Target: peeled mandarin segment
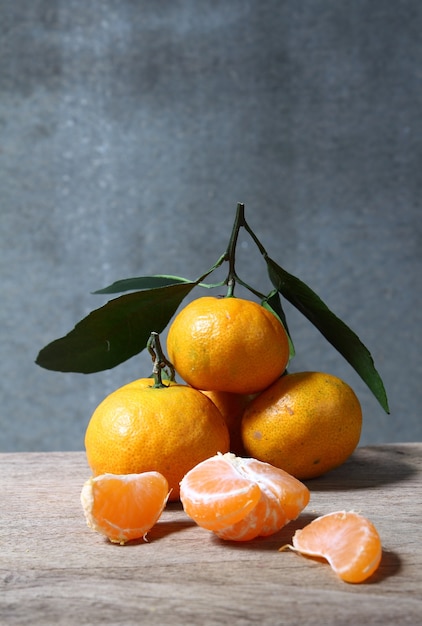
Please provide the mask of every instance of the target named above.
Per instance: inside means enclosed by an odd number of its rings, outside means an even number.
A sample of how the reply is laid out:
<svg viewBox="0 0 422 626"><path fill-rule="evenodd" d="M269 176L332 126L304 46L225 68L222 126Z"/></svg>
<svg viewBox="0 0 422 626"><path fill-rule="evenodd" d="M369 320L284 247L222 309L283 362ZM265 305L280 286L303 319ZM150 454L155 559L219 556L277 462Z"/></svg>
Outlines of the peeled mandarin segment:
<svg viewBox="0 0 422 626"><path fill-rule="evenodd" d="M85 514L88 526L107 537L112 542L123 544L130 540L144 538L149 530L153 527L158 520L166 504L169 493L167 481L164 476L157 472L147 472L140 474L132 474L124 475L104 474L96 477L92 477L84 484L81 494L81 501Z"/></svg>
<svg viewBox="0 0 422 626"><path fill-rule="evenodd" d="M226 527L239 521L255 507L261 496L259 487L246 478L242 477L228 460L231 455L226 454L214 456L200 463L185 475L180 484L180 496L185 512L199 525L209 530L215 531Z"/></svg>
<svg viewBox="0 0 422 626"><path fill-rule="evenodd" d="M260 500L253 510L240 521L219 531L215 531L219 537L226 540L241 541L248 541L260 536L268 536L273 534L289 522L278 502L272 494L261 487L261 496Z"/></svg>
<svg viewBox="0 0 422 626"><path fill-rule="evenodd" d="M300 481L285 471L268 463L262 462L256 459L249 458L244 460L244 471L259 482L257 484L264 484L269 491L273 493L280 505L288 521L294 520L307 505L310 499L310 493L308 488Z"/></svg>
<svg viewBox="0 0 422 626"><path fill-rule="evenodd" d="M217 532L219 538L241 541L246 541L259 536L267 536L272 535L298 516L308 503L310 498L310 493L307 487L284 471L252 458L244 458L241 463L239 470L260 486L261 494L260 501L254 509L238 523Z"/></svg>
<svg viewBox="0 0 422 626"><path fill-rule="evenodd" d="M249 540L259 536L266 536L276 532L292 519L296 518L309 501L309 491L306 486L285 472L254 459L236 457L232 452L210 458L197 466L187 474L181 483L181 498L185 511L199 525L215 532L220 538L241 541Z"/></svg>
<svg viewBox="0 0 422 626"><path fill-rule="evenodd" d="M380 563L382 555L382 546L378 532L371 522L357 513L351 512L339 511L322 516L314 520L301 530L296 531L292 541L294 549L307 556L322 557L326 559L332 568L342 580L352 583L361 583L375 572Z"/></svg>

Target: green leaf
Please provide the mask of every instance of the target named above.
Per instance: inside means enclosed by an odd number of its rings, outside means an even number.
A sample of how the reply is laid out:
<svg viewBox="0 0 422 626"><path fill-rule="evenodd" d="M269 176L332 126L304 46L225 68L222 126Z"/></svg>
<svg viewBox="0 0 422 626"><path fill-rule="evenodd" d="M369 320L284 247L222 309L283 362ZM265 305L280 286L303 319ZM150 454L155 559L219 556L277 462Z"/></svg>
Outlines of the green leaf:
<svg viewBox="0 0 422 626"><path fill-rule="evenodd" d="M50 343L39 352L36 363L42 367L51 370L66 372L92 373L112 368L142 351L145 348L151 332L161 333L167 325L181 302L195 286L196 282L185 283L141 291L119 297L110 301L102 307L93 311L76 325L67 335Z"/></svg>
<svg viewBox="0 0 422 626"><path fill-rule="evenodd" d="M295 354L295 350L288 326L286 316L283 309L278 291L274 289L262 302L262 306L274 314L280 321L286 331L289 343L289 359L291 360Z"/></svg>
<svg viewBox="0 0 422 626"><path fill-rule="evenodd" d="M288 273L270 258L265 256L270 279L275 288L310 321L350 364L365 382L385 411L389 414L389 407L386 392L381 377L375 368L373 359L370 353L355 333L329 309L317 294L298 278Z"/></svg>
<svg viewBox="0 0 422 626"><path fill-rule="evenodd" d="M121 293L127 291L143 290L163 287L183 283L191 283L191 281L185 278L168 275L154 275L150 276L146 276L130 278L117 281L110 285L102 289L92 292L95 294L104 294Z"/></svg>

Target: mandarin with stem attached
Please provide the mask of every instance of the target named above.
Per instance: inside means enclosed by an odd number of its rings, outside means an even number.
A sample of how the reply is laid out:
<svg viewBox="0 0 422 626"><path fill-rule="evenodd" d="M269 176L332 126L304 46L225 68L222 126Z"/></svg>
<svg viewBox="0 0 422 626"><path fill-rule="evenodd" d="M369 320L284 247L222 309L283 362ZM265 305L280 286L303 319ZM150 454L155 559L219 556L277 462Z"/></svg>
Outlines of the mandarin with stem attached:
<svg viewBox="0 0 422 626"><path fill-rule="evenodd" d="M337 377L329 374L318 372L300 372L285 375L254 399L244 412L241 429L243 443L248 454L283 469L301 480L317 477L342 464L355 449L359 442L362 423L362 412L359 400L349 385Z"/></svg>
<svg viewBox="0 0 422 626"><path fill-rule="evenodd" d="M167 351L171 362L182 379L195 388L203 390L222 391L243 394L252 394L263 390L284 372L289 358L289 345L286 332L278 318L264 307L255 302L231 296L221 298L208 296L199 298L191 302L181 310L170 325L167 338Z"/></svg>
<svg viewBox="0 0 422 626"><path fill-rule="evenodd" d="M85 444L88 463L94 475L106 473L123 474L157 471L165 476L171 489L170 500L177 500L179 496L179 483L187 471L203 460L219 452L229 451L229 432L223 417L212 401L199 391L186 385L175 384L159 387L144 387L139 381L135 384L118 389L105 398L98 406L90 419L85 436Z"/></svg>

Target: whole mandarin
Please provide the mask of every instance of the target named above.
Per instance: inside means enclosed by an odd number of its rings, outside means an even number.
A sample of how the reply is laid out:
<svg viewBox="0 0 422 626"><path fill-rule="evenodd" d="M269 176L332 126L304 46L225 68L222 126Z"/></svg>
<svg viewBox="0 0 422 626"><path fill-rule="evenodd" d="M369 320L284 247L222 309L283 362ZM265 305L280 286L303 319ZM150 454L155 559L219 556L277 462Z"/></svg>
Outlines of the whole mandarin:
<svg viewBox="0 0 422 626"><path fill-rule="evenodd" d="M167 352L170 360L181 378L190 385L198 389L210 391L223 391L241 394L254 394L266 388L284 372L289 359L289 345L286 331L277 317L263 306L252 301L234 297L213 297L209 296L196 299L183 308L175 318L169 328L167 339Z"/></svg>
<svg viewBox="0 0 422 626"><path fill-rule="evenodd" d="M177 500L179 496L179 483L187 471L201 461L219 452L224 453L229 450L229 433L224 418L212 401L199 391L186 385L173 384L169 386L140 388L135 386L118 389L103 400L95 410L89 422L85 436L85 444L88 463L94 475L109 473L116 474L136 474L155 470L165 476L171 489L170 500Z"/></svg>
<svg viewBox="0 0 422 626"><path fill-rule="evenodd" d="M306 479L316 477L340 465L347 459L357 446L360 438L362 422L362 412L359 400L349 385L337 377L330 374L318 372L300 372L284 375L254 399L244 412L241 428L243 444L248 454L283 469L297 478Z"/></svg>

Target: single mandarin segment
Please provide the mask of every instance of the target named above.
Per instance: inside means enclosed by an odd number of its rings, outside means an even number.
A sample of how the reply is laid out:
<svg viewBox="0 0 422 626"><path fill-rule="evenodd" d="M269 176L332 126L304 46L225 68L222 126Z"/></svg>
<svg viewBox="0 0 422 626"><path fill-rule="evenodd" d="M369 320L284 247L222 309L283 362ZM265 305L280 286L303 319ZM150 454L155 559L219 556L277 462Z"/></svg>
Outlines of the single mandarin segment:
<svg viewBox="0 0 422 626"><path fill-rule="evenodd" d="M285 472L255 459L238 457L232 453L216 455L200 463L187 473L181 481L180 498L185 511L198 525L213 532L222 539L237 541L247 541L260 536L268 536L278 531L290 521L296 518L309 502L310 494L308 488L302 483Z"/></svg>
<svg viewBox="0 0 422 626"><path fill-rule="evenodd" d="M283 469L297 478L304 480L319 476L342 464L356 448L360 438L362 423L362 412L359 400L349 385L337 377L330 374L318 372L300 372L285 375L254 399L244 412L241 428L243 444L249 455Z"/></svg>
<svg viewBox="0 0 422 626"><path fill-rule="evenodd" d="M186 385L175 384L163 387L142 387L134 385L118 389L103 400L95 410L89 422L85 436L85 446L88 463L94 475L107 473L124 474L158 471L166 477L171 491L169 500L177 500L179 496L179 483L187 471L203 460L220 452L229 451L229 432L223 417L212 401L199 391Z"/></svg>
<svg viewBox="0 0 422 626"><path fill-rule="evenodd" d="M157 472L147 472L139 474L131 474L123 475L105 474L90 478L83 486L81 493L81 501L88 526L94 530L106 536L111 542L122 544L135 539L145 538L147 533L157 522L166 504L169 493L168 483L164 476Z"/></svg>
<svg viewBox="0 0 422 626"><path fill-rule="evenodd" d="M222 391L241 394L253 394L265 389L285 371L289 358L289 345L287 335L281 323L275 315L256 302L234 297L209 297L199 298L191 302L181 310L170 325L167 338L167 351L170 360L183 380L190 385L200 390Z"/></svg>
<svg viewBox="0 0 422 626"><path fill-rule="evenodd" d="M360 583L366 580L377 570L382 558L382 544L378 531L370 521L361 515L352 511L339 511L327 514L317 518L302 529L295 532L292 542L294 546L283 546L289 547L306 556L323 558L327 560L334 572L343 580L350 583Z"/></svg>

